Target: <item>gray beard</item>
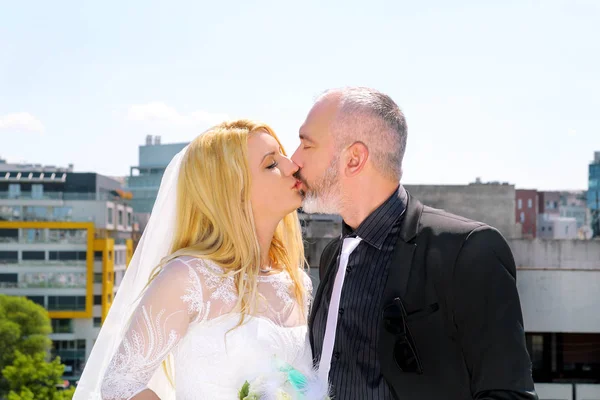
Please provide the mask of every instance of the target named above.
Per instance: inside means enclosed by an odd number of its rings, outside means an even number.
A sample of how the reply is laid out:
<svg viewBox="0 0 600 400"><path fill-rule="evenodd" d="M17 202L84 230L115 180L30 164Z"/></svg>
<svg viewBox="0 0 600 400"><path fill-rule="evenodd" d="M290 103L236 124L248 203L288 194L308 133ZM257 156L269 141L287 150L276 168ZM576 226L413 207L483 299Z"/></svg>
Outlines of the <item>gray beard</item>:
<svg viewBox="0 0 600 400"><path fill-rule="evenodd" d="M337 170L337 160L333 160L332 165L326 170L322 179L306 191L302 206L303 211L310 214L339 214L341 207L341 194Z"/></svg>

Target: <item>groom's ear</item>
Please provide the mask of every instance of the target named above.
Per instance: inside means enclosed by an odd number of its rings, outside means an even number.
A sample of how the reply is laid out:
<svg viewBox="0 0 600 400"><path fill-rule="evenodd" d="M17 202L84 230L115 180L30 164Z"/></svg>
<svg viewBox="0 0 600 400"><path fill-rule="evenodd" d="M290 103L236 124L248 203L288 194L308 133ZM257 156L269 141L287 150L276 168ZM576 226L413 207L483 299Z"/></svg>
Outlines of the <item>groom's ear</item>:
<svg viewBox="0 0 600 400"><path fill-rule="evenodd" d="M345 173L347 177L351 177L359 174L363 169L368 159L369 155L369 151L367 146L363 142L357 141L347 148L345 153L346 153L344 158L345 162Z"/></svg>

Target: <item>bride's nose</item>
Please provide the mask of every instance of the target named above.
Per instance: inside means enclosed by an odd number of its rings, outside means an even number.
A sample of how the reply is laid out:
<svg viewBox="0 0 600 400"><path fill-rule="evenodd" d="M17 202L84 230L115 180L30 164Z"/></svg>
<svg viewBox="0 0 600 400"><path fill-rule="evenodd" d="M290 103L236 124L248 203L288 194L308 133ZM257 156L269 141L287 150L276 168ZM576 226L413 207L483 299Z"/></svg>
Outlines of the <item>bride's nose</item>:
<svg viewBox="0 0 600 400"><path fill-rule="evenodd" d="M292 160L285 156L282 162L284 165L282 169L282 172L287 176L291 176L295 174L299 169L299 166L292 161Z"/></svg>

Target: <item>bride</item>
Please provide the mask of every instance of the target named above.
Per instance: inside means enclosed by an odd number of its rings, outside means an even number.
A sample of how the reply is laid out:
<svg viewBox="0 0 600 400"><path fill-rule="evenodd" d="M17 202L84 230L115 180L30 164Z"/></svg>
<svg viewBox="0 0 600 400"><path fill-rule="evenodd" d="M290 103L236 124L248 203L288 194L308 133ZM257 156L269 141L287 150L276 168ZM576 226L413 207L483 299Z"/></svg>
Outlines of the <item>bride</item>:
<svg viewBox="0 0 600 400"><path fill-rule="evenodd" d="M307 339L307 317L311 288L310 279L303 269L304 253L300 227L296 211L303 201L294 174L299 168L287 158L277 137L269 126L245 120L238 120L213 127L198 137L172 160L165 172L151 218L126 273L117 295L92 351L76 390L74 399L238 399L242 388L261 399L289 398L322 399L326 397L326 384L318 381L313 370L311 349Z"/></svg>

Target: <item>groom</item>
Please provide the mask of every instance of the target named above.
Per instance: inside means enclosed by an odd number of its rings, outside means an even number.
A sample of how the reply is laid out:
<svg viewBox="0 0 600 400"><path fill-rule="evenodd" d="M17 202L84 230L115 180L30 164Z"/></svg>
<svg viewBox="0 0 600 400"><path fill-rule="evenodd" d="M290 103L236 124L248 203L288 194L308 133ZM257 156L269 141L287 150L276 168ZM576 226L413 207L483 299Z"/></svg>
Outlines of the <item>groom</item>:
<svg viewBox="0 0 600 400"><path fill-rule="evenodd" d="M389 96L364 87L328 91L317 100L300 130L301 144L291 159L301 167L297 176L303 183L305 213L340 214L344 220L342 236L328 244L321 257L320 270L321 281L309 320L313 354L322 374L330 380L335 400L377 399L452 400L478 399L482 400L537 399L531 375L531 363L526 349L521 308L515 282L516 268L510 249L498 231L487 225L425 206L399 185L407 135L406 123L402 112Z"/></svg>

